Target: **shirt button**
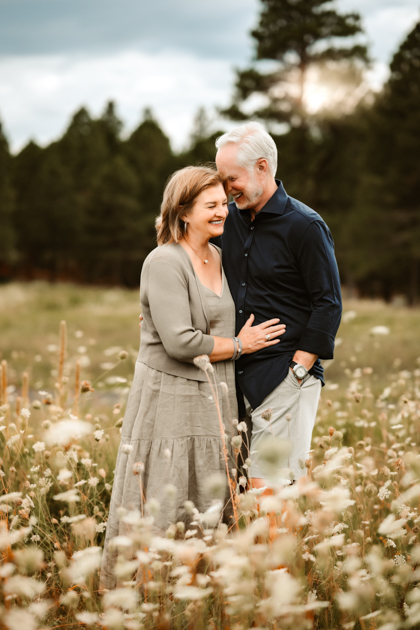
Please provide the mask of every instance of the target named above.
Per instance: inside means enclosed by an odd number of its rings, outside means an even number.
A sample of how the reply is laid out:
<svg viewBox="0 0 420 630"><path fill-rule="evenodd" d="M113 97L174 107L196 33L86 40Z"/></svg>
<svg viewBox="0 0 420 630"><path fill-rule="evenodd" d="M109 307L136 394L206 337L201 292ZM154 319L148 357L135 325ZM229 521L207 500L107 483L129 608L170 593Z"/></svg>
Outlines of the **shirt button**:
<svg viewBox="0 0 420 630"><path fill-rule="evenodd" d="M243 287L247 285L246 284L244 281L242 284Z"/></svg>
<svg viewBox="0 0 420 630"><path fill-rule="evenodd" d="M240 370L239 372L238 370L238 375L242 375L243 373L244 372Z"/></svg>
<svg viewBox="0 0 420 630"><path fill-rule="evenodd" d="M254 230L254 226L250 226L250 229L253 230Z"/></svg>
<svg viewBox="0 0 420 630"><path fill-rule="evenodd" d="M243 312L243 310L239 310L239 313L242 314Z"/></svg>
<svg viewBox="0 0 420 630"><path fill-rule="evenodd" d="M249 255L246 253L243 255L246 257Z"/></svg>

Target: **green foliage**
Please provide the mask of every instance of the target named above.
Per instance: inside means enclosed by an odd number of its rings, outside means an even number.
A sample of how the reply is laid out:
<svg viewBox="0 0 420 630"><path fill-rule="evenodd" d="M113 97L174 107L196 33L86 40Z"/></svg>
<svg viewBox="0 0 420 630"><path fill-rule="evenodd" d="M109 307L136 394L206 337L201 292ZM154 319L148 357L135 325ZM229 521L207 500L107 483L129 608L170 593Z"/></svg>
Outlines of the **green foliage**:
<svg viewBox="0 0 420 630"><path fill-rule="evenodd" d="M0 121L0 236L0 263L8 263L12 261L15 253L15 232L13 223L14 203L14 193L12 185L12 159L9 150L8 144Z"/></svg>
<svg viewBox="0 0 420 630"><path fill-rule="evenodd" d="M360 183L357 206L353 218L352 233L357 244L352 253L352 263L356 276L364 282L370 282L382 286L384 295L391 295L395 290L403 291L412 303L417 302L419 297L420 269L420 181L418 163L420 151L420 21L415 26L394 56L390 68L390 77L374 106L366 115L367 127L363 174Z"/></svg>

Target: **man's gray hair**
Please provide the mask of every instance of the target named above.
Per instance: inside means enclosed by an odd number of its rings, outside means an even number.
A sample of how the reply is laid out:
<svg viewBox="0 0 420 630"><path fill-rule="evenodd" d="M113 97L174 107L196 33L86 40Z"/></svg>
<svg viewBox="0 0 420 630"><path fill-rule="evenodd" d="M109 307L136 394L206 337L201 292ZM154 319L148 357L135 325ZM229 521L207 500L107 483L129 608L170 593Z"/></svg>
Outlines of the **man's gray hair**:
<svg viewBox="0 0 420 630"><path fill-rule="evenodd" d="M269 171L275 177L277 169L277 148L273 139L267 132L261 124L257 122L249 122L235 128L231 131L224 134L216 140L216 147L218 150L228 144L238 144L237 161L238 164L249 171L251 171L258 159L263 158L267 160Z"/></svg>

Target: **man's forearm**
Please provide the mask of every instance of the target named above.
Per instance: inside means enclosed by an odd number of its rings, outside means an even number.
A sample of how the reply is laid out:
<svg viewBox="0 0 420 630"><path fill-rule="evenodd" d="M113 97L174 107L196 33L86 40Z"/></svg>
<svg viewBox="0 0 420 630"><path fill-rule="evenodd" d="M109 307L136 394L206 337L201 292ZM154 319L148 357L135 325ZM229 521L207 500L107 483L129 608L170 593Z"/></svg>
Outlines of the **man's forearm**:
<svg viewBox="0 0 420 630"><path fill-rule="evenodd" d="M318 357L318 355L312 354L301 350L297 350L294 355L293 360L297 363L303 365L308 371L312 368Z"/></svg>

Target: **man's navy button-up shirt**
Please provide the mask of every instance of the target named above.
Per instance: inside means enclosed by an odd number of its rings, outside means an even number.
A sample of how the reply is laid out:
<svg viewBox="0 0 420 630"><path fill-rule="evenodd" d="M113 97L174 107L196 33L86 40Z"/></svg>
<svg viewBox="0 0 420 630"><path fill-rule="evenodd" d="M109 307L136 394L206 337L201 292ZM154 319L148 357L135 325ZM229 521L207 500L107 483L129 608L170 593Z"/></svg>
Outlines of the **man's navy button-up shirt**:
<svg viewBox="0 0 420 630"><path fill-rule="evenodd" d="M279 318L281 323L286 324L286 333L280 337L281 342L251 354L244 355L235 363L237 384L250 403L252 408L258 407L263 401L285 378L296 349L320 356L309 372L323 381L323 369L319 359L333 359L335 336L340 323L342 308L339 276L331 233L320 215L302 203L288 196L281 182L276 180L278 185L277 191L251 221L250 210L239 210L235 203L231 203L223 234L219 241L223 252L223 264L236 309L236 334L240 331L252 312L255 316L254 325L273 318Z"/></svg>

